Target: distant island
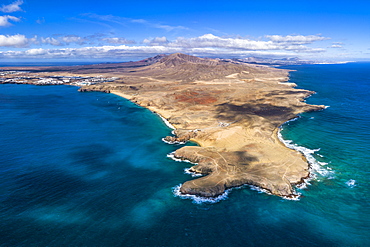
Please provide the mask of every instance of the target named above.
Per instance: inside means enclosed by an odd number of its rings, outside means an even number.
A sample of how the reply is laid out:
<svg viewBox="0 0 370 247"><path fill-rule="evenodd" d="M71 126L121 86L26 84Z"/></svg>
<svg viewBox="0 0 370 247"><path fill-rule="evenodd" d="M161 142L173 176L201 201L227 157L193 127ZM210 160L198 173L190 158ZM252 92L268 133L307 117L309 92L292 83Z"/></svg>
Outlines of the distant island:
<svg viewBox="0 0 370 247"><path fill-rule="evenodd" d="M224 193L227 189L247 184L257 186L275 195L288 198L297 197L293 186L304 182L310 174L309 164L303 155L297 151L287 148L278 138L279 127L286 122L297 117L300 113L325 109L324 105L308 105L303 100L315 92L294 88L296 84L287 82L289 71L246 61L238 60L201 58L177 53L169 55L161 55L135 62L72 66L46 67L24 67L0 68L0 83L9 83L47 85L63 84L80 86L80 92L100 91L121 96L160 115L175 129L174 136L163 137L165 142L172 143L196 142L199 146L186 146L176 150L173 156L177 159L186 160L195 164L188 171L203 176L183 183L179 193L204 197L215 197Z"/></svg>

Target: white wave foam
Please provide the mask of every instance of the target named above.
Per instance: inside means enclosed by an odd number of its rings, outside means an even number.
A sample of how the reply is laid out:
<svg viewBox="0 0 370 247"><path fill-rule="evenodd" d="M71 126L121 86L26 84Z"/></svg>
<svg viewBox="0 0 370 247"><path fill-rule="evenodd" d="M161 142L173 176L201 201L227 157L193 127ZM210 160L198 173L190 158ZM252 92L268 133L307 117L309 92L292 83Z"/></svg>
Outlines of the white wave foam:
<svg viewBox="0 0 370 247"><path fill-rule="evenodd" d="M184 171L184 173L192 176L193 177L199 177L203 176L203 174L197 173L190 171L190 168L185 168Z"/></svg>
<svg viewBox="0 0 370 247"><path fill-rule="evenodd" d="M174 187L173 188L173 192L174 196L179 197L182 199L189 199L193 201L193 203L197 204L208 203L217 203L223 200L224 200L228 199L228 195L232 190L245 188L247 186L252 190L256 191L259 193L265 193L269 195L273 195L267 190L253 185L243 185L238 187L234 187L226 190L225 191L224 193L218 196L213 198L197 196L196 195L182 194L180 190L182 184L179 185ZM281 197L286 200L290 200L299 201L299 199L301 195L301 193L297 193L292 196L288 197Z"/></svg>
<svg viewBox="0 0 370 247"><path fill-rule="evenodd" d="M249 186L251 190L256 191L259 193L265 193L271 195L273 195L267 190L254 185L247 185Z"/></svg>
<svg viewBox="0 0 370 247"><path fill-rule="evenodd" d="M290 122L292 122L297 120L302 117L300 116L296 116L296 117L291 119L284 123L286 124Z"/></svg>
<svg viewBox="0 0 370 247"><path fill-rule="evenodd" d="M172 141L166 141L165 138L162 138L162 141L168 144L185 144L186 142Z"/></svg>
<svg viewBox="0 0 370 247"><path fill-rule="evenodd" d="M225 192L223 194L213 198L203 197L198 196L194 195L184 194L181 193L180 190L182 184L179 185L174 187L173 190L173 194L176 196L181 198L182 199L191 199L195 204L210 203L216 203L222 200L226 200L228 197L228 195L231 190L232 189L225 190Z"/></svg>
<svg viewBox="0 0 370 247"><path fill-rule="evenodd" d="M308 184L309 185L310 185L309 181L305 181L302 183L295 186L299 189L306 189Z"/></svg>
<svg viewBox="0 0 370 247"><path fill-rule="evenodd" d="M356 184L356 180L352 179L351 179L347 181L346 184L348 187L353 188L356 186L355 182Z"/></svg>
<svg viewBox="0 0 370 247"><path fill-rule="evenodd" d="M273 194L269 191L265 189L261 188L257 186L251 185L247 185L249 186L251 190L257 191L259 193L265 193L269 195L271 195ZM301 195L301 193L298 193L294 194L288 197L286 196L282 196L282 198L286 200L290 200L299 201L299 199ZM298 187L301 188L303 187Z"/></svg>
<svg viewBox="0 0 370 247"><path fill-rule="evenodd" d="M278 134L279 141L280 140L286 146L291 149L297 150L298 151L302 153L306 158L310 166L311 173L315 174L316 175L318 174L325 177L329 177L330 175L334 174L330 167L324 167L329 163L323 162L321 162L315 159L316 158L312 155L316 152L320 151L320 147L319 149L309 149L305 147L297 145L291 140L284 140L281 134L281 127L278 133Z"/></svg>
<svg viewBox="0 0 370 247"><path fill-rule="evenodd" d="M174 154L176 153L174 152L172 152L166 155L168 156L166 157L170 158L175 161L180 162L185 162L196 165L199 163L194 163L188 160L184 159L185 160L177 158L176 158Z"/></svg>
<svg viewBox="0 0 370 247"><path fill-rule="evenodd" d="M161 114L156 113L162 120L166 125L167 126L171 129L173 130L177 129L170 123L169 122L169 121L160 115Z"/></svg>
<svg viewBox="0 0 370 247"><path fill-rule="evenodd" d="M289 197L283 196L282 198L286 200L295 201L299 201L300 199L301 193L296 193L298 194L293 194L293 195Z"/></svg>

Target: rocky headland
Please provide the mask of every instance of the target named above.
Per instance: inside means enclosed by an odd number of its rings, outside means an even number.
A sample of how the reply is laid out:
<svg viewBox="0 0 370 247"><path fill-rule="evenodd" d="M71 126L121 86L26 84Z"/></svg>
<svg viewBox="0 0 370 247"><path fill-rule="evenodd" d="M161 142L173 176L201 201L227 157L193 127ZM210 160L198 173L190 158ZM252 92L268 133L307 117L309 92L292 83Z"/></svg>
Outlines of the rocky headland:
<svg viewBox="0 0 370 247"><path fill-rule="evenodd" d="M322 110L325 106L305 104L304 99L314 92L295 88L295 83L287 83L289 71L261 65L249 64L242 62L200 58L183 54L172 54L159 56L136 62L66 67L34 68L27 68L29 74L43 72L43 75L58 76L63 75L116 77L115 81L83 86L79 91L100 91L117 94L159 114L175 127L175 136L165 137L165 141L170 143L195 141L200 146L185 146L175 151L174 156L179 159L186 160L197 163L188 170L205 176L184 182L180 189L180 193L208 197L215 197L223 193L226 189L247 184L257 186L279 196L288 197L295 197L294 185L301 183L309 176L309 165L302 154L285 146L278 139L279 126L303 112Z"/></svg>

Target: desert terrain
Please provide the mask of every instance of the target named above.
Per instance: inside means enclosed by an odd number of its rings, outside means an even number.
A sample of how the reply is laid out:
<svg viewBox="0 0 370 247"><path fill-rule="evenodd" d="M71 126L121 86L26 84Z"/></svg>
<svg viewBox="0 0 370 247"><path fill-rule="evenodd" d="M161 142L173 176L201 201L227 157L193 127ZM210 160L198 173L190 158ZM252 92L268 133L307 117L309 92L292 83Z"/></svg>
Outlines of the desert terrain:
<svg viewBox="0 0 370 247"><path fill-rule="evenodd" d="M257 186L275 195L286 197L296 197L294 185L301 183L310 175L309 165L302 154L283 145L278 138L279 126L303 112L322 110L325 106L305 104L304 99L314 92L295 88L296 84L288 82L289 71L266 66L198 57L178 53L169 55L161 55L136 62L77 66L12 68L15 71L24 71L22 76L30 82L32 77L101 77L114 79L82 86L79 90L83 92L90 91L101 91L119 95L162 116L175 127L174 136L163 137L166 142L171 143L191 141L196 142L199 146L185 146L175 151L174 156L178 159L187 160L195 164L188 170L204 176L183 182L180 189L180 193L208 197L215 197L224 193L226 189L247 184ZM16 75L8 74L3 76L11 77Z"/></svg>

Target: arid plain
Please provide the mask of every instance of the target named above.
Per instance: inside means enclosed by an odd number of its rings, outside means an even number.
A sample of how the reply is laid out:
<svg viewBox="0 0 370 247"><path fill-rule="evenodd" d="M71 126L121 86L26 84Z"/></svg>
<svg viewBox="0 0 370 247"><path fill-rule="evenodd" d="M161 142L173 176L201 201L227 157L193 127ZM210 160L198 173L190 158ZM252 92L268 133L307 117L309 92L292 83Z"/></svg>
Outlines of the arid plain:
<svg viewBox="0 0 370 247"><path fill-rule="evenodd" d="M185 146L175 151L174 157L196 163L188 170L205 176L182 183L180 193L208 197L215 197L222 194L226 189L247 184L257 186L275 195L286 197L295 197L294 185L302 183L304 178L309 177L309 164L301 153L284 146L278 138L279 127L285 122L294 118L302 112L321 110L326 106L305 104L304 99L314 92L295 88L295 83L287 83L289 71L261 65L248 64L231 60L201 58L177 53L169 55L161 55L136 62L77 66L12 68L16 71L28 70L25 74L30 78L36 75L45 77L66 76L96 77L100 76L117 78L115 80L81 87L79 91L101 91L119 95L162 116L175 128L175 136L168 136L163 139L170 143L193 141L200 146Z"/></svg>

